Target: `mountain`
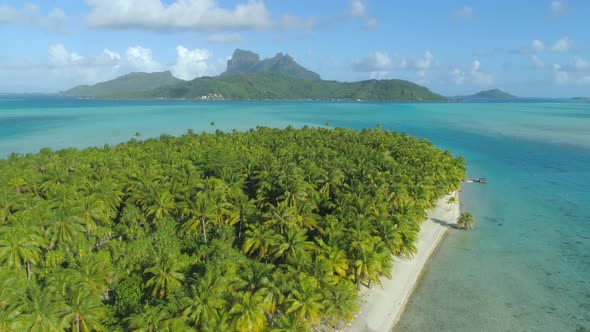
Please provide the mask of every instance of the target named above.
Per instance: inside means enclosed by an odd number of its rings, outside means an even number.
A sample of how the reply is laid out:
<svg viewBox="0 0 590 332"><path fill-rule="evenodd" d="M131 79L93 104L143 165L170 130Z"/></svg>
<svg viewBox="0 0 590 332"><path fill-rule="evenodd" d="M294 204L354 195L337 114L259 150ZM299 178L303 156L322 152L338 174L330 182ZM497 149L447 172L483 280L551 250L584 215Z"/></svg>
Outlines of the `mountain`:
<svg viewBox="0 0 590 332"><path fill-rule="evenodd" d="M83 97L115 97L138 93L155 89L166 85L170 85L185 82L173 76L169 70L164 72L158 72L150 73L136 72L125 75L112 80L92 85L81 85L59 93L63 95Z"/></svg>
<svg viewBox="0 0 590 332"><path fill-rule="evenodd" d="M202 77L189 81L177 79L170 72L154 73L132 73L113 80L89 86L79 86L61 93L63 95L83 97L112 98L148 98L171 99L230 100L324 100L403 101L446 101L447 99L422 86L403 80L369 80L357 82L342 82L321 80L319 75L308 70L296 63L291 56L278 53L275 57L261 61L256 53L238 49L228 62L226 71L218 77Z"/></svg>
<svg viewBox="0 0 590 332"><path fill-rule="evenodd" d="M459 98L468 99L512 99L519 98L499 89L491 89L493 90L488 90L479 92L475 94L467 96L462 96Z"/></svg>
<svg viewBox="0 0 590 332"><path fill-rule="evenodd" d="M265 59L261 61L259 55L251 51L236 49L232 57L227 63L227 70L220 76L228 76L241 73L266 73L279 74L294 78L308 80L321 80L320 75L305 68L297 63L290 55L279 53L272 58Z"/></svg>
<svg viewBox="0 0 590 332"><path fill-rule="evenodd" d="M166 86L133 96L137 98L155 98L218 99L241 100L302 100L306 99L319 100L348 100L387 101L445 101L445 98L432 92L426 88L410 82L401 80L370 80L351 83L344 83L335 81L298 79L271 73L241 73L228 76L196 78L192 81Z"/></svg>

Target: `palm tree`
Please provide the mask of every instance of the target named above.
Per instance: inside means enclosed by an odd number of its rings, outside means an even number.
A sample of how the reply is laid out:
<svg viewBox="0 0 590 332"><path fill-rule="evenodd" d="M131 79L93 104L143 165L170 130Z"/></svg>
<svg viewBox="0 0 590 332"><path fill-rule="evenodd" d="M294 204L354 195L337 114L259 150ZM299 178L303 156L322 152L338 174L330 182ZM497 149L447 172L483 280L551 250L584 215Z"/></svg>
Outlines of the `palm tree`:
<svg viewBox="0 0 590 332"><path fill-rule="evenodd" d="M244 332L250 331L255 332L262 331L267 324L263 301L264 301L264 297L257 293L243 292L236 303L232 307L228 313L234 317L232 322L234 327L237 331Z"/></svg>
<svg viewBox="0 0 590 332"><path fill-rule="evenodd" d="M35 227L23 227L7 226L0 228L0 261L12 268L17 270L21 269L24 264L27 272L27 279L31 280L31 265L35 265L39 260L41 256L41 250L46 241L39 235L39 228Z"/></svg>
<svg viewBox="0 0 590 332"><path fill-rule="evenodd" d="M341 323L349 321L354 318L354 314L358 309L357 303L358 299L357 290L354 284L349 281L343 280L334 287L326 292L325 307L324 318L325 316L327 322L336 329L339 330Z"/></svg>
<svg viewBox="0 0 590 332"><path fill-rule="evenodd" d="M205 274L203 278L197 281L197 285L191 285L191 296L183 299L184 304L183 315L196 327L202 331L209 323L219 318L219 312L224 306L227 303L223 297L224 291L223 284L224 280L217 275L212 270L208 270Z"/></svg>
<svg viewBox="0 0 590 332"><path fill-rule="evenodd" d="M449 204L449 210L451 210L453 205L453 204L457 203L457 199L455 195L450 196L447 200L446 203Z"/></svg>
<svg viewBox="0 0 590 332"><path fill-rule="evenodd" d="M163 307L159 306L152 306L146 305L140 313L131 315L123 320L127 323L128 328L132 331L137 332L159 332L163 330L164 326L169 314Z"/></svg>
<svg viewBox="0 0 590 332"><path fill-rule="evenodd" d="M311 277L303 275L299 277L296 287L289 295L286 301L288 305L286 312L288 314L294 314L299 322L309 321L312 325L318 323L321 313L325 308L324 299L321 291L317 288L315 280Z"/></svg>
<svg viewBox="0 0 590 332"><path fill-rule="evenodd" d="M196 194L194 203L191 204L192 214L192 218L185 222L182 227L187 234L195 233L198 228L200 223L202 230L204 241L207 245L207 230L206 223L211 221L214 216L214 207L212 203L204 192L200 192Z"/></svg>
<svg viewBox="0 0 590 332"><path fill-rule="evenodd" d="M77 332L102 331L107 330L102 326L102 322L106 319L107 314L106 307L102 305L102 301L98 296L93 294L88 290L83 287L77 287L70 293L67 302L67 313L65 318L71 325L71 330Z"/></svg>
<svg viewBox="0 0 590 332"><path fill-rule="evenodd" d="M158 193L147 203L143 206L145 212L147 216L151 218L153 223L156 224L160 221L165 218L171 214L175 206L175 202L174 197L169 191L163 191L165 192Z"/></svg>
<svg viewBox="0 0 590 332"><path fill-rule="evenodd" d="M58 244L63 244L70 245L80 241L84 236L86 230L84 221L78 216L71 214L67 207L61 206L56 211L55 218L47 223L47 234L51 242L51 248Z"/></svg>
<svg viewBox="0 0 590 332"><path fill-rule="evenodd" d="M473 228L475 224L475 221L473 217L470 213L461 213L461 214L457 221L457 225L459 229L469 230Z"/></svg>
<svg viewBox="0 0 590 332"><path fill-rule="evenodd" d="M307 326L306 322L301 322L295 317L289 315L287 316L282 316L277 320L276 324L277 325L270 329L271 332L305 332L309 331L309 327Z"/></svg>
<svg viewBox="0 0 590 332"><path fill-rule="evenodd" d="M19 311L23 312L23 319L27 321L27 326L26 331L42 332L46 331L53 332L62 331L68 327L67 321L64 320L67 310L67 305L61 300L56 300L51 296L43 291L40 287L33 286L29 288L25 294L21 297Z"/></svg>
<svg viewBox="0 0 590 332"><path fill-rule="evenodd" d="M184 264L178 260L172 257L165 258L167 259L157 261L154 266L145 269L144 274L151 275L146 284L146 286L152 288L152 296L162 298L171 293L175 289L181 287L185 280L185 277L183 273L179 272L184 266Z"/></svg>
<svg viewBox="0 0 590 332"><path fill-rule="evenodd" d="M242 249L244 253L251 254L257 252L260 258L266 258L271 250L280 240L280 235L276 234L276 232L263 224L250 224L246 233L246 237L243 244Z"/></svg>

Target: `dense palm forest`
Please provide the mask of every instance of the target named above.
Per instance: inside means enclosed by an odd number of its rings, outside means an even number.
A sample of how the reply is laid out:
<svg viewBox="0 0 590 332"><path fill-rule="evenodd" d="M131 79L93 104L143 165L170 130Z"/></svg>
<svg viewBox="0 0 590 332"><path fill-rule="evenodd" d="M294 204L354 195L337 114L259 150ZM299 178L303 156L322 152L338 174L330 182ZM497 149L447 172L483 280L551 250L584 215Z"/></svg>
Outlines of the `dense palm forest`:
<svg viewBox="0 0 590 332"><path fill-rule="evenodd" d="M381 130L320 129L322 128L280 129L259 128L246 132L199 134L190 131L179 138L163 134L160 138L89 149L41 150L38 154L14 155L0 162L0 331L305 331L315 327L336 328L354 316L359 285L375 286L381 276L391 277L392 255L412 256L421 221L437 199L457 188L465 170L464 161L422 139Z"/></svg>

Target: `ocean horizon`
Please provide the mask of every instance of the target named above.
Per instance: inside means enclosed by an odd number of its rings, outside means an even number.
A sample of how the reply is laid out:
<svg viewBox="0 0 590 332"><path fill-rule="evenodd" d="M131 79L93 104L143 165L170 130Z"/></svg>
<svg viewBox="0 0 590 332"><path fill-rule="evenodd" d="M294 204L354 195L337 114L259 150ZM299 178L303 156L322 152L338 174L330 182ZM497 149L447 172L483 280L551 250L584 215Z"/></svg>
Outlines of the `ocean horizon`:
<svg viewBox="0 0 590 332"><path fill-rule="evenodd" d="M535 99L504 102L426 103L294 102L212 102L172 100L87 100L55 96L0 94L0 159L14 154L34 153L45 147L53 149L80 148L125 142L141 132L140 140L165 134L181 135L187 131L246 130L260 126L280 127L325 126L359 129L380 127L426 138L438 146L466 159L468 177L485 177L488 184L464 183L461 195L462 210L471 212L477 221L476 229L470 232L450 231L432 258L401 319L394 331L468 331L483 330L506 331L580 331L590 328L590 202L590 103L570 102L562 100Z"/></svg>

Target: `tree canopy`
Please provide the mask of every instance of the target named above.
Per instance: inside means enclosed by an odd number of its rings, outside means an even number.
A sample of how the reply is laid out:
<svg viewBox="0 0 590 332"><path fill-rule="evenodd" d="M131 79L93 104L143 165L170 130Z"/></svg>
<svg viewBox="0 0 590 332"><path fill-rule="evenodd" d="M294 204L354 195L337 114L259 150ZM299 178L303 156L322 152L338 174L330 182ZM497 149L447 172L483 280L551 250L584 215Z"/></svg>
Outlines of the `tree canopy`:
<svg viewBox="0 0 590 332"><path fill-rule="evenodd" d="M383 276L391 277L392 255L412 256L420 225L435 201L458 187L466 172L463 159L438 149L424 139L378 129L357 131L345 129L301 128L272 129L261 127L245 132L187 133L179 138L168 135L142 141L135 139L119 145L55 151L44 149L37 154L11 155L0 163L0 330L5 331L188 331L195 330L276 331L307 330L319 325L337 327L354 316L359 285L373 286Z"/></svg>

